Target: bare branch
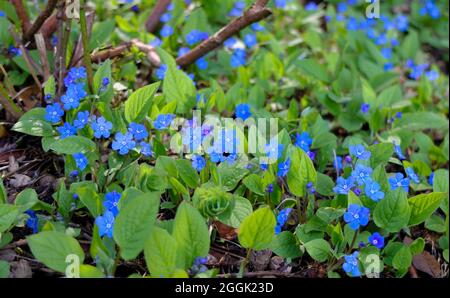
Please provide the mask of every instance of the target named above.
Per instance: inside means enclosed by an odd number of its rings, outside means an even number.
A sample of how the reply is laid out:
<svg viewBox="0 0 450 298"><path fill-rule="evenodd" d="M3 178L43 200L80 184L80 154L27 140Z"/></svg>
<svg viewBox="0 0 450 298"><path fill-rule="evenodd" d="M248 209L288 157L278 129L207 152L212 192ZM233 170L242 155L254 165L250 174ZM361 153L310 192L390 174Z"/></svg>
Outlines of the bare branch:
<svg viewBox="0 0 450 298"><path fill-rule="evenodd" d="M11 4L15 7L16 12L21 23L22 31L24 33L28 31L31 26L31 24L26 10L23 4L22 0L10 0Z"/></svg>
<svg viewBox="0 0 450 298"><path fill-rule="evenodd" d="M158 25L160 21L161 16L164 14L167 9L167 8L171 2L171 0L159 0L155 6L151 14L147 20L145 26L148 32L153 33L156 28Z"/></svg>
<svg viewBox="0 0 450 298"><path fill-rule="evenodd" d="M246 27L267 17L272 13L269 8L265 7L269 0L259 0L249 8L243 15L233 20L228 24L206 40L184 55L176 59L177 64L184 67L194 62L198 59L222 45L228 38L237 33Z"/></svg>
<svg viewBox="0 0 450 298"><path fill-rule="evenodd" d="M35 34L35 38L36 46L38 50L40 57L41 62L43 71L44 81L46 81L50 76L50 68L47 55L44 37L43 37L42 33L37 33L39 34Z"/></svg>
<svg viewBox="0 0 450 298"><path fill-rule="evenodd" d="M22 39L24 44L25 44L32 39L34 34L41 28L44 22L51 14L55 8L58 1L59 0L48 0L47 5L45 8L39 15L31 27L24 34Z"/></svg>

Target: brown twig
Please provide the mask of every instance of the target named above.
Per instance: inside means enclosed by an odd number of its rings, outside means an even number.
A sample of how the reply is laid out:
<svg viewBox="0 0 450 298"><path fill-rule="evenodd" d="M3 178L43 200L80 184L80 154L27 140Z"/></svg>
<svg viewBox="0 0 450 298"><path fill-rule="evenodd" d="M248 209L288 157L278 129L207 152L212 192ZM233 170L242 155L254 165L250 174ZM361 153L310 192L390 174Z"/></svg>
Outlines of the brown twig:
<svg viewBox="0 0 450 298"><path fill-rule="evenodd" d="M10 0L11 3L14 7L19 19L21 23L22 31L24 33L28 31L31 26L31 24L26 10L23 4L22 0Z"/></svg>
<svg viewBox="0 0 450 298"><path fill-rule="evenodd" d="M159 0L155 6L151 14L147 20L145 24L146 30L151 33L154 32L160 21L161 16L164 14L167 9L167 8L171 2L171 0Z"/></svg>
<svg viewBox="0 0 450 298"><path fill-rule="evenodd" d="M62 93L63 85L63 72L62 68L65 67L63 60L63 54L62 56L63 49L63 45L62 41L63 37L64 25L63 17L64 13L64 2L62 1L57 4L56 22L57 38L57 43L55 57L55 64L54 75L57 80L57 85L56 100L60 100L59 99Z"/></svg>
<svg viewBox="0 0 450 298"><path fill-rule="evenodd" d="M12 117L15 120L19 119L23 114L23 112L14 102L8 95L4 89L3 88L1 84L0 85L0 102L2 105L6 110Z"/></svg>
<svg viewBox="0 0 450 298"><path fill-rule="evenodd" d="M47 4L45 8L39 15L35 21L28 30L26 30L24 34L22 39L24 44L25 44L32 39L34 35L42 26L44 22L51 14L55 8L58 1L59 0L48 0Z"/></svg>
<svg viewBox="0 0 450 298"><path fill-rule="evenodd" d="M37 33L39 34L35 34L35 38L36 46L38 50L40 57L41 62L43 71L44 81L48 81L47 80L50 76L50 68L47 55L45 41L43 36L42 33Z"/></svg>
<svg viewBox="0 0 450 298"><path fill-rule="evenodd" d="M222 45L228 38L237 33L246 27L267 17L272 13L270 9L266 7L269 0L257 0L243 15L233 20L228 24L206 40L184 55L176 59L177 64L184 67L194 62L198 59Z"/></svg>

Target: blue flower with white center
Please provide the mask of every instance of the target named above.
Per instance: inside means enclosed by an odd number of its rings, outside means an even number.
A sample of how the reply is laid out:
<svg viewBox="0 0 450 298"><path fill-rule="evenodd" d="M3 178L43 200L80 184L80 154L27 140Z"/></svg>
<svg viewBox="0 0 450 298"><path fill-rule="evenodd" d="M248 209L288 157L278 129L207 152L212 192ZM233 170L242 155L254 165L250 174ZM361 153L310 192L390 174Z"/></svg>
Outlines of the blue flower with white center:
<svg viewBox="0 0 450 298"><path fill-rule="evenodd" d="M72 79L72 80L76 81L80 79L84 79L87 77L86 68L83 66L79 67L73 67L69 70L68 77L69 75Z"/></svg>
<svg viewBox="0 0 450 298"><path fill-rule="evenodd" d="M340 2L339 4L338 2L337 9L338 13L343 13L347 11L347 4L344 2Z"/></svg>
<svg viewBox="0 0 450 298"><path fill-rule="evenodd" d="M265 29L264 25L263 27L258 21L258 23L254 23L250 25L250 26L252 30L257 32L260 31L264 31Z"/></svg>
<svg viewBox="0 0 450 298"><path fill-rule="evenodd" d="M376 182L371 180L367 182L364 189L366 196L367 196L372 200L376 202L377 202L384 198L385 194L381 189L381 186Z"/></svg>
<svg viewBox="0 0 450 298"><path fill-rule="evenodd" d="M57 128L57 129L60 134L60 138L63 139L67 138L67 137L75 135L77 131L75 127L71 125L67 122L66 122L61 126Z"/></svg>
<svg viewBox="0 0 450 298"><path fill-rule="evenodd" d="M359 262L358 260L359 252L356 251L352 254L344 256L345 261L342 267L345 272L349 275L353 277L357 277L361 276L361 273L359 267Z"/></svg>
<svg viewBox="0 0 450 298"><path fill-rule="evenodd" d="M89 111L81 111L79 112L78 112L75 120L74 121L74 125L76 129L83 129L89 121Z"/></svg>
<svg viewBox="0 0 450 298"><path fill-rule="evenodd" d="M382 236L377 232L374 233L368 237L368 239L369 243L379 249L382 249L384 246L384 237Z"/></svg>
<svg viewBox="0 0 450 298"><path fill-rule="evenodd" d="M349 146L349 150L350 154L358 158L358 159L365 160L369 159L371 155L371 152L367 150L366 149L364 145L360 144L356 145L351 145Z"/></svg>
<svg viewBox="0 0 450 298"><path fill-rule="evenodd" d="M101 237L105 236L109 238L113 238L113 231L115 219L114 214L110 211L106 211L103 216L99 216L95 219L95 223L98 227L99 231L99 236Z"/></svg>
<svg viewBox="0 0 450 298"><path fill-rule="evenodd" d="M147 138L149 134L148 133L145 126L141 124L139 124L132 122L129 127L128 130L133 136L137 141L143 140L143 139Z"/></svg>
<svg viewBox="0 0 450 298"><path fill-rule="evenodd" d="M38 232L38 218L36 214L32 209L25 211L25 215L26 214L29 216L26 222L26 226L31 229L33 234L39 233Z"/></svg>
<svg viewBox="0 0 450 298"><path fill-rule="evenodd" d="M334 192L338 194L348 194L349 191L355 186L353 177L349 177L346 179L343 177L338 177L336 182L337 182L336 186L333 189Z"/></svg>
<svg viewBox="0 0 450 298"><path fill-rule="evenodd" d="M155 75L159 80L163 80L165 76L166 70L167 72L168 66L165 64L161 64L159 68L155 70Z"/></svg>
<svg viewBox="0 0 450 298"><path fill-rule="evenodd" d="M115 191L111 191L113 192L106 193L105 196L105 200L103 201L103 205L106 209L106 210L111 212L114 216L117 216L119 212L118 205L120 200L122 196L121 194Z"/></svg>
<svg viewBox="0 0 450 298"><path fill-rule="evenodd" d="M208 62L204 57L200 57L202 58L197 59L195 63L198 68L198 69L203 70L207 69L208 67Z"/></svg>
<svg viewBox="0 0 450 298"><path fill-rule="evenodd" d="M304 7L306 11L316 11L318 8L317 4L313 2L309 2L304 6L306 7Z"/></svg>
<svg viewBox="0 0 450 298"><path fill-rule="evenodd" d="M366 103L364 103L360 106L362 107L360 108L362 113L365 114L369 112L370 108L370 104Z"/></svg>
<svg viewBox="0 0 450 298"><path fill-rule="evenodd" d="M397 29L402 32L406 32L408 30L409 24L408 17L404 15L397 15L397 16L395 20L395 24Z"/></svg>
<svg viewBox="0 0 450 298"><path fill-rule="evenodd" d="M344 221L349 224L349 226L352 230L356 230L361 226L365 226L368 224L370 215L370 210L366 207L355 204L350 204L346 213L344 213Z"/></svg>
<svg viewBox="0 0 450 298"><path fill-rule="evenodd" d="M160 130L166 129L171 123L175 117L175 115L171 114L159 114L153 124L155 129Z"/></svg>
<svg viewBox="0 0 450 298"><path fill-rule="evenodd" d="M289 218L289 215L292 210L292 208L286 208L282 210L281 210L277 216L277 223L275 229L275 234L279 234L281 232L282 228L286 223Z"/></svg>
<svg viewBox="0 0 450 298"><path fill-rule="evenodd" d="M290 168L290 164L291 162L290 158L286 158L288 159L284 162L280 162L278 165L277 177L285 177L287 174Z"/></svg>
<svg viewBox="0 0 450 298"><path fill-rule="evenodd" d="M439 74L438 72L434 70L429 70L431 71L427 71L425 74L429 81L434 81L438 79L439 78Z"/></svg>
<svg viewBox="0 0 450 298"><path fill-rule="evenodd" d="M246 46L250 48L254 47L257 43L257 38L255 34L253 33L249 33L244 36L244 42Z"/></svg>
<svg viewBox="0 0 450 298"><path fill-rule="evenodd" d="M60 122L63 115L64 115L64 111L58 103L57 103L50 105L46 106L45 112L46 110L45 119L46 120L52 123L56 123Z"/></svg>
<svg viewBox="0 0 450 298"><path fill-rule="evenodd" d="M224 45L225 47L230 49L234 47L237 42L236 38L231 37L227 39L224 43Z"/></svg>
<svg viewBox="0 0 450 298"><path fill-rule="evenodd" d="M222 162L225 160L225 156L224 158L223 154L215 152L211 150L208 150L209 157L211 162L216 163ZM213 148L211 147L207 148L209 149Z"/></svg>
<svg viewBox="0 0 450 298"><path fill-rule="evenodd" d="M147 157L149 157L153 155L153 153L152 148L150 144L145 142L141 142L139 143L140 149L141 154Z"/></svg>
<svg viewBox="0 0 450 298"><path fill-rule="evenodd" d="M196 29L194 29L186 35L186 43L191 46L201 41L208 39L209 34L207 32L203 32Z"/></svg>
<svg viewBox="0 0 450 298"><path fill-rule="evenodd" d="M217 137L215 134L214 146L213 150L218 153L236 153L238 144L240 143L236 130L228 129L222 129L217 133Z"/></svg>
<svg viewBox="0 0 450 298"><path fill-rule="evenodd" d="M420 179L418 175L415 172L413 168L409 167L405 169L405 171L407 175L410 179L412 181L417 184L421 183L420 182Z"/></svg>
<svg viewBox="0 0 450 298"><path fill-rule="evenodd" d="M311 146L313 141L308 132L305 131L300 134L297 133L296 135L295 146L300 147L303 151L307 152L310 151L310 146Z"/></svg>
<svg viewBox="0 0 450 298"><path fill-rule="evenodd" d="M100 138L104 137L105 138L109 138L110 136L110 132L112 128L112 123L108 121L103 117L99 117L99 118L95 120L91 123L91 127L94 132L94 137L96 138Z"/></svg>
<svg viewBox="0 0 450 298"><path fill-rule="evenodd" d="M279 143L275 140L276 141L271 141L270 143L265 145L265 152L270 159L276 160L280 158L281 158L284 149L284 145Z"/></svg>
<svg viewBox="0 0 450 298"><path fill-rule="evenodd" d="M246 53L244 49L240 49L238 48L237 47L231 56L230 63L231 67L234 68L245 65L246 61Z"/></svg>
<svg viewBox="0 0 450 298"><path fill-rule="evenodd" d="M78 107L80 103L78 96L74 91L70 91L68 90L65 95L64 94L61 98L61 101L64 105L64 109L67 110L74 109L78 108Z"/></svg>
<svg viewBox="0 0 450 298"><path fill-rule="evenodd" d="M174 31L173 27L169 26L171 25L165 24L167 25L164 25L162 29L160 31L160 35L163 37L168 37L172 35Z"/></svg>
<svg viewBox="0 0 450 298"><path fill-rule="evenodd" d="M88 160L84 154L80 152L80 153L73 154L73 157L75 161L77 167L82 171L86 168L88 164Z"/></svg>
<svg viewBox="0 0 450 298"><path fill-rule="evenodd" d="M124 155L128 153L131 150L135 148L136 144L131 133L127 133L123 134L120 132L115 135L115 139L112 144L112 149L118 151L120 155Z"/></svg>
<svg viewBox="0 0 450 298"><path fill-rule="evenodd" d="M394 190L400 187L406 192L408 192L410 181L410 179L406 177L401 173L396 173L395 175L388 178L389 183L390 185L390 189L393 190Z"/></svg>
<svg viewBox="0 0 450 298"><path fill-rule="evenodd" d="M357 181L358 185L362 185L368 182L371 178L372 170L373 172L372 168L359 164L358 164L352 173L351 176Z"/></svg>
<svg viewBox="0 0 450 298"><path fill-rule="evenodd" d="M200 155L193 155L191 159L191 163L193 168L199 172L206 166L206 161L204 157Z"/></svg>
<svg viewBox="0 0 450 298"><path fill-rule="evenodd" d="M160 17L160 21L163 23L166 23L172 19L172 14L170 13L165 13Z"/></svg>
<svg viewBox="0 0 450 298"><path fill-rule="evenodd" d="M250 105L248 104L243 103L236 106L235 113L237 118L240 118L245 121L245 120L249 118L252 114L250 110Z"/></svg>

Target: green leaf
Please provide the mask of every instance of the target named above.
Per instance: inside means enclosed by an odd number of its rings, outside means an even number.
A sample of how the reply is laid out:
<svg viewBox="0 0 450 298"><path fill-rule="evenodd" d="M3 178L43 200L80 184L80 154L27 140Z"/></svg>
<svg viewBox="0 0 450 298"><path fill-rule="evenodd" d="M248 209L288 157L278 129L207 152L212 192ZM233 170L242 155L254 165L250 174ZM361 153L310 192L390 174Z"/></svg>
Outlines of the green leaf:
<svg viewBox="0 0 450 298"><path fill-rule="evenodd" d="M102 271L98 268L91 265L81 264L80 267L80 278L104 278L105 276Z"/></svg>
<svg viewBox="0 0 450 298"><path fill-rule="evenodd" d="M189 99L195 97L196 93L196 89L194 84L190 78L181 70L177 69L176 65L168 65L168 68L165 74L163 85L163 92L167 103L172 101L176 101L180 104L176 107L180 111L186 110L188 108L186 105Z"/></svg>
<svg viewBox="0 0 450 298"><path fill-rule="evenodd" d="M1 260L0 261L0 278L5 278L9 277L10 271L10 266L8 262Z"/></svg>
<svg viewBox="0 0 450 298"><path fill-rule="evenodd" d="M429 230L440 233L444 233L446 231L447 227L443 218L437 215L431 215L425 222L425 227Z"/></svg>
<svg viewBox="0 0 450 298"><path fill-rule="evenodd" d="M247 199L239 196L235 196L234 201L231 208L220 214L216 217L220 220L219 221L225 224L234 228L238 228L242 223L245 218L251 214L253 210L251 202Z"/></svg>
<svg viewBox="0 0 450 298"><path fill-rule="evenodd" d="M53 134L53 129L50 123L46 121L38 119L28 119L22 120L22 117L12 128L13 131L19 132L30 135L35 136L42 136L46 137L54 135Z"/></svg>
<svg viewBox="0 0 450 298"><path fill-rule="evenodd" d="M81 187L76 190L76 194L78 195L80 200L87 209L88 209L92 216L97 217L102 214L103 210L102 200L101 200L100 196L96 190L92 187Z"/></svg>
<svg viewBox="0 0 450 298"><path fill-rule="evenodd" d="M60 139L50 144L49 148L59 154L74 154L82 152L93 152L96 148L96 144L91 140L85 137L81 136L70 136L64 139Z"/></svg>
<svg viewBox="0 0 450 298"><path fill-rule="evenodd" d="M268 207L264 207L257 210L247 217L244 220L239 228L239 232L238 236L240 244L244 247L250 249L259 250L263 249L268 248L271 242L276 224L276 220L272 210Z"/></svg>
<svg viewBox="0 0 450 298"><path fill-rule="evenodd" d="M53 99L55 96L55 79L53 75L51 75L43 85L44 87L44 96L50 94Z"/></svg>
<svg viewBox="0 0 450 298"><path fill-rule="evenodd" d="M345 213L345 209L337 209L330 207L322 207L317 210L316 215L322 220L327 223L330 223L335 220L339 218Z"/></svg>
<svg viewBox="0 0 450 298"><path fill-rule="evenodd" d="M302 255L298 244L297 243L296 238L293 233L288 231L284 231L274 237L270 246L271 250L276 254L284 258L296 258Z"/></svg>
<svg viewBox="0 0 450 298"><path fill-rule="evenodd" d="M230 164L225 162L220 164L217 168L221 186L226 191L230 191L234 189L238 185L239 181L243 178L248 174L248 170L242 167L238 166L238 163Z"/></svg>
<svg viewBox="0 0 450 298"><path fill-rule="evenodd" d="M7 193L3 183L3 179L1 177L0 179L0 204L8 202L7 201Z"/></svg>
<svg viewBox="0 0 450 298"><path fill-rule="evenodd" d="M394 147L392 143L378 143L380 144L376 144L369 147L369 151L371 152L370 163L373 168L377 167L378 165L387 163L392 156L394 151Z"/></svg>
<svg viewBox="0 0 450 298"><path fill-rule="evenodd" d="M309 255L315 260L321 262L323 262L327 260L331 250L331 248L328 242L322 239L314 239L304 244L304 246Z"/></svg>
<svg viewBox="0 0 450 298"><path fill-rule="evenodd" d="M396 232L400 231L404 227L406 227L410 218L411 210L407 198L407 194L400 188L396 190L389 192L384 199L379 202L375 208L374 213L374 221L377 226L386 230L389 232Z"/></svg>
<svg viewBox="0 0 450 298"><path fill-rule="evenodd" d="M18 208L18 207L13 205L7 204L0 204L0 233L2 233L10 228L10 227L14 222L19 213Z"/></svg>
<svg viewBox="0 0 450 298"><path fill-rule="evenodd" d="M288 152L291 152L290 156L291 160L291 166L287 175L287 182L289 189L293 194L297 196L302 197L306 195L306 185L311 181L315 186L317 178L317 174L314 165L308 155L301 149L295 146L289 146Z"/></svg>
<svg viewBox="0 0 450 298"><path fill-rule="evenodd" d="M198 186L199 182L199 176L196 170L192 167L190 162L188 160L184 159L180 159L176 161L176 167L181 178L189 188L195 188Z"/></svg>
<svg viewBox="0 0 450 298"><path fill-rule="evenodd" d="M382 106L383 107L388 107L399 101L403 98L403 95L401 89L399 85L395 85L383 90L377 99L377 104Z"/></svg>
<svg viewBox="0 0 450 298"><path fill-rule="evenodd" d="M75 255L79 257L79 264L83 263L85 255L77 240L76 239L61 232L55 231L46 231L27 237L28 244L32 252L36 259L44 264L51 269L63 273L65 272L68 265L66 258L70 255Z"/></svg>
<svg viewBox="0 0 450 298"><path fill-rule="evenodd" d="M304 60L300 60L296 63L299 68L308 75L310 75L324 82L329 82L329 77L324 66L311 59L302 59Z"/></svg>
<svg viewBox="0 0 450 298"><path fill-rule="evenodd" d="M125 118L129 123L134 122L141 122L149 112L153 103L153 98L160 85L160 82L157 82L138 89L129 96L124 105L124 112Z"/></svg>
<svg viewBox="0 0 450 298"><path fill-rule="evenodd" d="M243 183L248 189L254 193L259 195L264 196L265 192L263 186L261 178L257 175L255 174L251 174L243 179Z"/></svg>
<svg viewBox="0 0 450 298"><path fill-rule="evenodd" d="M20 213L24 212L29 209L30 209L39 201L38 198L36 191L34 189L28 188L19 193L16 198L14 202L15 205L18 206L19 210Z"/></svg>
<svg viewBox="0 0 450 298"><path fill-rule="evenodd" d="M405 38L402 44L401 45L401 53L404 59L411 59L415 60L415 59L420 48L420 43L418 35L416 31L412 30L411 30L407 36Z"/></svg>
<svg viewBox="0 0 450 298"><path fill-rule="evenodd" d="M406 269L410 267L412 262L412 255L411 251L409 247L405 245L402 245L402 246L396 253L393 258L393 259L392 263L394 268L398 270Z"/></svg>
<svg viewBox="0 0 450 298"><path fill-rule="evenodd" d="M432 215L432 214L439 206L442 200L447 197L447 193L438 193L435 192L427 194L421 194L413 197L408 200L408 202L411 208L411 216L408 225L410 226L417 225L423 222Z"/></svg>
<svg viewBox="0 0 450 298"><path fill-rule="evenodd" d="M168 233L165 229L154 227L152 233L150 237L145 244L144 251L145 258L148 268L150 272L153 277L167 277L171 276L173 272L177 269L177 243L174 237Z"/></svg>
<svg viewBox="0 0 450 298"><path fill-rule="evenodd" d="M126 260L134 259L143 249L146 241L151 235L152 229L154 225L159 208L160 197L154 193L145 193L134 199L123 206L116 219L114 226L114 239L120 248L121 256Z"/></svg>
<svg viewBox="0 0 450 298"><path fill-rule="evenodd" d="M110 60L105 60L100 66L97 70L94 75L93 84L94 93L100 95L100 101L103 102L109 103L112 99L114 95L112 78L111 71L111 64L112 64ZM103 79L105 78L109 79L109 83L107 86L103 86Z"/></svg>
<svg viewBox="0 0 450 298"><path fill-rule="evenodd" d="M395 123L394 130L406 129L410 131L414 130L435 129L442 129L449 126L448 120L445 116L432 112L428 112L425 111L421 112L404 113L401 119L398 119Z"/></svg>
<svg viewBox="0 0 450 298"><path fill-rule="evenodd" d="M417 255L422 253L424 249L425 245L425 240L422 238L416 238L409 246L410 250L412 254L413 255Z"/></svg>
<svg viewBox="0 0 450 298"><path fill-rule="evenodd" d="M319 172L317 174L317 184L316 189L318 193L325 196L329 196L333 194L333 188L335 184L334 183L332 179L327 175L326 175Z"/></svg>
<svg viewBox="0 0 450 298"><path fill-rule="evenodd" d="M196 257L203 257L208 254L210 243L208 228L206 224L205 219L201 216L200 212L188 203L183 201L178 208L175 218L172 234L178 245L179 253L182 254L182 258L185 270L190 267Z"/></svg>

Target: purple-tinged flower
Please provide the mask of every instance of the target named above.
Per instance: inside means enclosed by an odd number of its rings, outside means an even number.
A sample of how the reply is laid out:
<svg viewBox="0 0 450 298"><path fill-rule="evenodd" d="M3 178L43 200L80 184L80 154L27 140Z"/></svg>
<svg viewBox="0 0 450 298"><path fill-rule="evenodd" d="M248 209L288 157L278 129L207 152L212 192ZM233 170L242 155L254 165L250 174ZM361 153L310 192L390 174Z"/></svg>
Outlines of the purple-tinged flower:
<svg viewBox="0 0 450 298"><path fill-rule="evenodd" d="M103 205L106 209L106 210L111 212L114 216L117 216L119 212L118 205L120 200L122 196L121 194L115 191L111 191L113 192L106 193L105 196L105 200L103 201Z"/></svg>
<svg viewBox="0 0 450 298"><path fill-rule="evenodd" d="M361 273L359 267L359 262L358 260L359 252L356 251L352 254L344 256L345 261L342 268L348 274L353 277L357 277L361 276Z"/></svg>
<svg viewBox="0 0 450 298"><path fill-rule="evenodd" d="M286 6L287 2L287 0L275 0L275 6L278 8L284 8Z"/></svg>
<svg viewBox="0 0 450 298"><path fill-rule="evenodd" d="M67 138L67 137L75 135L77 131L75 127L71 125L67 122L66 122L61 126L57 128L57 129L60 134L60 138L63 139Z"/></svg>
<svg viewBox="0 0 450 298"><path fill-rule="evenodd" d="M267 185L266 190L267 191L265 192L272 193L274 189L273 184L268 184L270 185Z"/></svg>
<svg viewBox="0 0 450 298"><path fill-rule="evenodd" d="M333 189L334 192L338 194L348 194L349 191L355 186L354 182L354 178L350 176L346 179L343 177L338 177L336 182L337 182L336 186Z"/></svg>
<svg viewBox="0 0 450 298"><path fill-rule="evenodd" d="M229 12L228 16L235 17L241 16L245 7L245 3L240 1L236 2L235 2L234 6L230 12Z"/></svg>
<svg viewBox="0 0 450 298"><path fill-rule="evenodd" d="M95 120L91 123L91 127L94 132L94 137L96 138L100 138L104 137L105 138L109 138L110 136L110 132L113 126L111 122L107 121L104 117L99 117L99 118Z"/></svg>
<svg viewBox="0 0 450 298"><path fill-rule="evenodd" d="M368 238L369 243L379 249L382 249L384 246L384 238L385 237L381 236L377 231L370 236Z"/></svg>
<svg viewBox="0 0 450 298"><path fill-rule="evenodd" d="M95 224L98 226L99 230L99 236L101 237L105 236L109 238L113 238L113 230L114 226L115 218L113 213L109 211L106 211L103 216L98 216L95 221Z"/></svg>
<svg viewBox="0 0 450 298"><path fill-rule="evenodd" d="M350 204L347 211L344 215L344 221L349 224L349 226L352 230L356 230L361 226L365 226L368 224L370 215L370 210L366 207L355 204Z"/></svg>
<svg viewBox="0 0 450 298"><path fill-rule="evenodd" d="M45 120L46 120L52 123L56 123L60 122L63 115L64 115L64 111L58 103L54 103L56 104L48 105L46 108Z"/></svg>
<svg viewBox="0 0 450 298"><path fill-rule="evenodd" d="M390 185L390 189L393 190L394 190L400 187L406 192L408 192L410 181L410 179L406 177L401 173L395 173L395 175L388 178L389 183Z"/></svg>
<svg viewBox="0 0 450 298"><path fill-rule="evenodd" d="M166 23L172 19L172 14L167 12L168 13L164 13L160 18L160 20L162 23Z"/></svg>
<svg viewBox="0 0 450 298"><path fill-rule="evenodd" d="M160 39L157 37L155 37L149 44L154 47L158 47L162 45L162 43L161 39Z"/></svg>
<svg viewBox="0 0 450 298"><path fill-rule="evenodd" d="M120 155L124 155L128 153L131 150L135 148L136 144L131 133L127 133L123 134L120 132L116 134L115 139L112 144L112 149L118 151Z"/></svg>
<svg viewBox="0 0 450 298"><path fill-rule="evenodd" d="M372 200L376 202L377 202L384 198L385 194L381 189L381 186L376 182L371 180L367 182L364 189L365 191L366 196L367 196Z"/></svg>
<svg viewBox="0 0 450 298"><path fill-rule="evenodd" d="M80 152L80 153L73 154L73 157L75 161L77 167L82 171L86 168L88 164L88 160L84 154Z"/></svg>

